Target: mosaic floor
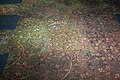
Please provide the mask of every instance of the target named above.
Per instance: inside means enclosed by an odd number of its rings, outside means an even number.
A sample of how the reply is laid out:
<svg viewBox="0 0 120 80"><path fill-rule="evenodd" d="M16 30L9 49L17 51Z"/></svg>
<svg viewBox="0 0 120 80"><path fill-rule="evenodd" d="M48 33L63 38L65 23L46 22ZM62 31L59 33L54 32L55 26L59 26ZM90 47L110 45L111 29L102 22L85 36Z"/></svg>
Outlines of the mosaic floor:
<svg viewBox="0 0 120 80"><path fill-rule="evenodd" d="M0 15L7 14L16 14L22 16L17 25L17 30L0 30L0 53L7 51L10 55L2 77L0 78L3 80L120 80L120 24L118 23L113 15L116 10L114 10L108 5L104 3L94 3L91 5L81 3L76 0L67 3L62 0L56 0L56 2L52 0L24 0L21 4L0 6Z"/></svg>

